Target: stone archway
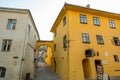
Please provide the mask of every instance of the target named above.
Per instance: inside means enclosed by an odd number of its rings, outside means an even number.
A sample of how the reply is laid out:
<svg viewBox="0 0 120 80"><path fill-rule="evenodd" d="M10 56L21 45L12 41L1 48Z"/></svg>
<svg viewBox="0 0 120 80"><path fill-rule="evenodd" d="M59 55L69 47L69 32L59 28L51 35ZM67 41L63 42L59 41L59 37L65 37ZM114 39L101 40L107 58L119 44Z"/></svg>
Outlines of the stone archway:
<svg viewBox="0 0 120 80"><path fill-rule="evenodd" d="M40 47L42 45L46 45L50 47L51 47L52 51L53 49L54 44L53 41L37 41L36 45L36 49Z"/></svg>
<svg viewBox="0 0 120 80"><path fill-rule="evenodd" d="M53 41L37 41L36 46L36 51L40 46L45 45L47 46L47 54L48 52L47 57L45 60L47 64L51 66L52 61L51 58L52 60L53 50L53 44L54 46ZM36 52L36 57L38 57L38 54Z"/></svg>

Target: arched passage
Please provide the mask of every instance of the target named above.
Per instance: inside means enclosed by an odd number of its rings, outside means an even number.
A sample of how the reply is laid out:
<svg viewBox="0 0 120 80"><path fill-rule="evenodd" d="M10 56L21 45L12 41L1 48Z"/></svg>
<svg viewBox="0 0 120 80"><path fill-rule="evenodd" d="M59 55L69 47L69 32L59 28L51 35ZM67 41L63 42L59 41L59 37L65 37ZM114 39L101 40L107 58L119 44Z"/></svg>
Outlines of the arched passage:
<svg viewBox="0 0 120 80"><path fill-rule="evenodd" d="M37 41L36 45L36 49L40 47L42 45L47 45L48 46L53 50L54 43L52 42L54 41Z"/></svg>
<svg viewBox="0 0 120 80"><path fill-rule="evenodd" d="M45 45L47 46L47 59L46 57L45 62L49 65L51 65L52 60L51 60L53 53L53 45L54 47L53 41L37 41L36 46L36 51L40 46ZM37 51L36 53L36 57L38 57Z"/></svg>

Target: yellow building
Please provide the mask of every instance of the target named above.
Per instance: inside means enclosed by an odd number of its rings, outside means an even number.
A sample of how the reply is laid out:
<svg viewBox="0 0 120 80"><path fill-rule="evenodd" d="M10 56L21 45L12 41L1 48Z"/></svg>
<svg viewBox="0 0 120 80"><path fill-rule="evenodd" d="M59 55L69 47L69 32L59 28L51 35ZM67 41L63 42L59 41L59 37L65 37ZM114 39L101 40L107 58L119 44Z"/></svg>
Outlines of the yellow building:
<svg viewBox="0 0 120 80"><path fill-rule="evenodd" d="M113 13L109 12L102 11L89 8L89 6L85 7L78 6L69 4L65 4L58 16L55 22L52 27L51 32L55 33L54 34L54 52L52 58L52 67L54 67L54 70L65 80L95 80L97 79L102 80L105 76L109 76L111 79L112 80L120 80L120 64L119 60L120 56L120 44L119 40L120 36L120 14Z"/></svg>

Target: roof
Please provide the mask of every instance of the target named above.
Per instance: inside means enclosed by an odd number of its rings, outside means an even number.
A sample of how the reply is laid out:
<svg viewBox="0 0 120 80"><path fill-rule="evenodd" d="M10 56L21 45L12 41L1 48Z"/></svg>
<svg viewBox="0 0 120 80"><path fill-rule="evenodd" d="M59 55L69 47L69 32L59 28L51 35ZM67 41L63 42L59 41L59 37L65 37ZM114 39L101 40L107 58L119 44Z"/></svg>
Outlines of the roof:
<svg viewBox="0 0 120 80"><path fill-rule="evenodd" d="M120 21L120 14L109 12L95 9L87 8L82 6L74 5L66 3L65 3L58 16L53 25L51 29L51 32L54 32L57 27L57 26L66 12L69 10L79 12L87 13L100 16L107 17L115 19L119 19Z"/></svg>
<svg viewBox="0 0 120 80"><path fill-rule="evenodd" d="M12 8L0 7L0 11L10 12L23 13L28 13L29 14L34 26L36 27L34 27L37 33L37 35L40 41L40 39L39 34L34 21L31 13L29 9L22 9Z"/></svg>

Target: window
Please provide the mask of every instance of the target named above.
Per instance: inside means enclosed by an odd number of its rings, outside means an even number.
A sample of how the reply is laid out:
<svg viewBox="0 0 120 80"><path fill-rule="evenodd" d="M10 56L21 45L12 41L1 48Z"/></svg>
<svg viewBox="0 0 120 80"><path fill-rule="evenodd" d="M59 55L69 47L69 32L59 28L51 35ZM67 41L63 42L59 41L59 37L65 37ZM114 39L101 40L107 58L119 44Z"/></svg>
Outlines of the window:
<svg viewBox="0 0 120 80"><path fill-rule="evenodd" d="M66 15L63 19L63 27L66 23Z"/></svg>
<svg viewBox="0 0 120 80"><path fill-rule="evenodd" d="M0 67L0 77L5 77L6 68L2 67Z"/></svg>
<svg viewBox="0 0 120 80"><path fill-rule="evenodd" d="M7 29L12 30L14 30L16 26L16 21L18 20L14 19L8 19Z"/></svg>
<svg viewBox="0 0 120 80"><path fill-rule="evenodd" d="M29 26L28 24L28 34L30 34L31 28L30 24Z"/></svg>
<svg viewBox="0 0 120 80"><path fill-rule="evenodd" d="M56 30L54 33L54 37L56 37Z"/></svg>
<svg viewBox="0 0 120 80"><path fill-rule="evenodd" d="M102 35L96 35L98 45L99 44L104 44L103 38Z"/></svg>
<svg viewBox="0 0 120 80"><path fill-rule="evenodd" d="M63 48L67 48L67 41L66 34L63 38Z"/></svg>
<svg viewBox="0 0 120 80"><path fill-rule="evenodd" d="M115 25L114 20L110 20L109 22L110 26L110 28L115 28Z"/></svg>
<svg viewBox="0 0 120 80"><path fill-rule="evenodd" d="M114 57L115 62L119 62L119 60L118 55L113 55Z"/></svg>
<svg viewBox="0 0 120 80"><path fill-rule="evenodd" d="M80 22L83 23L87 23L87 20L86 15L80 14Z"/></svg>
<svg viewBox="0 0 120 80"><path fill-rule="evenodd" d="M82 41L85 43L90 43L89 36L87 33L82 33Z"/></svg>
<svg viewBox="0 0 120 80"><path fill-rule="evenodd" d="M56 51L56 44L54 44L54 51Z"/></svg>
<svg viewBox="0 0 120 80"><path fill-rule="evenodd" d="M11 45L12 40L5 40L7 39L3 40L2 47L2 51L10 51Z"/></svg>
<svg viewBox="0 0 120 80"><path fill-rule="evenodd" d="M94 25L99 26L100 26L100 22L98 17L93 17Z"/></svg>
<svg viewBox="0 0 120 80"><path fill-rule="evenodd" d="M114 45L119 46L120 46L120 42L118 37L113 37L112 41Z"/></svg>

